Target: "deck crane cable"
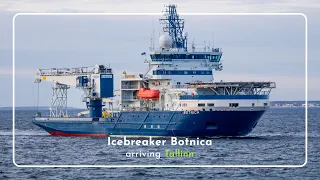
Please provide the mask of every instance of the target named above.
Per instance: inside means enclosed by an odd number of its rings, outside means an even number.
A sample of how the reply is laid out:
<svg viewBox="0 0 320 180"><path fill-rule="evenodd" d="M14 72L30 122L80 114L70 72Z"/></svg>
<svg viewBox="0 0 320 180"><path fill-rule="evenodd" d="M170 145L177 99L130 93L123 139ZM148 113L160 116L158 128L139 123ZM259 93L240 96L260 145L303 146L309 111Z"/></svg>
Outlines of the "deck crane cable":
<svg viewBox="0 0 320 180"><path fill-rule="evenodd" d="M32 95L32 99L33 99L32 103L32 107L34 107L35 109L34 110L36 111L36 106L35 93L35 86L34 88L35 84L33 84Z"/></svg>
<svg viewBox="0 0 320 180"><path fill-rule="evenodd" d="M39 98L40 90L39 92L40 83L36 83L38 84L37 91L37 114L39 111Z"/></svg>
<svg viewBox="0 0 320 180"><path fill-rule="evenodd" d="M39 92L40 94L39 88L39 84L41 83L37 83L37 93L36 91L37 95L36 101L33 101L33 106L35 107L36 113L37 115L39 112ZM32 94L34 100L35 98L35 86L34 88L35 84L33 84L33 89Z"/></svg>

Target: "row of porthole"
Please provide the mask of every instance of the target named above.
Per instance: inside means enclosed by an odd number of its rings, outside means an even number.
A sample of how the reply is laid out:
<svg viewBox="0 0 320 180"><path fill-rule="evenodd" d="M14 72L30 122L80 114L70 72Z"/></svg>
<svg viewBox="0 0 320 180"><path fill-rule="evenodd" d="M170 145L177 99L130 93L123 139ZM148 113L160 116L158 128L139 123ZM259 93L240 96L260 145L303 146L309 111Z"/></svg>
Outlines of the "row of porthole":
<svg viewBox="0 0 320 180"><path fill-rule="evenodd" d="M238 111L234 109L235 110L230 109L232 110L229 109L227 110L214 110L217 111ZM206 111L203 107L202 111ZM254 108L250 108L251 112L253 109ZM211 109L209 109L209 111L214 111Z"/></svg>
<svg viewBox="0 0 320 180"><path fill-rule="evenodd" d="M116 120L117 119L111 118L110 122L111 121L112 122ZM122 120L120 119L118 119L117 122L122 122Z"/></svg>
<svg viewBox="0 0 320 180"><path fill-rule="evenodd" d="M153 129L154 127L154 125L150 125L150 128ZM156 125L158 126L155 128L160 129L160 125ZM144 128L147 128L147 125L144 125Z"/></svg>
<svg viewBox="0 0 320 180"><path fill-rule="evenodd" d="M157 116L152 116L155 118ZM167 116L162 116L165 118ZM139 117L141 116L136 116L138 117ZM158 117L161 118L161 116ZM131 116L134 117L135 117L135 116ZM151 116L146 116L149 117Z"/></svg>

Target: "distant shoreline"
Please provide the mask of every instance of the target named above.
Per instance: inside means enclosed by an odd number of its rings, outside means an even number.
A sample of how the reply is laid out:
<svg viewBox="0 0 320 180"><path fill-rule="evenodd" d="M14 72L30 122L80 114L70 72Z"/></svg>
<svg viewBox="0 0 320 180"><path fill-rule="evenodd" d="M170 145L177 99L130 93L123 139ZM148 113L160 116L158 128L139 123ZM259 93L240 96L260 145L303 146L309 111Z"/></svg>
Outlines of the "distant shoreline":
<svg viewBox="0 0 320 180"><path fill-rule="evenodd" d="M271 105L270 108L305 108L304 103L304 101L271 101ZM50 107L48 106L35 107L27 106L24 106L20 107L15 107L15 110L32 110L36 111L37 109L40 110L49 110ZM308 108L320 108L320 101L308 101ZM86 108L68 107L68 110L86 110ZM12 107L0 107L0 110L11 110L14 108Z"/></svg>
<svg viewBox="0 0 320 180"><path fill-rule="evenodd" d="M291 108L306 108L303 106L298 106L288 107L276 106L272 106L269 108L275 108L273 109L280 108L278 109ZM308 108L320 108L320 106L308 106Z"/></svg>
<svg viewBox="0 0 320 180"><path fill-rule="evenodd" d="M37 109L40 110L49 110L50 107L37 107L39 108L35 107L31 107L27 106L25 107L15 107L15 110L32 110L36 111ZM72 109L77 110L82 110L86 108L69 107L68 106L68 110L74 110ZM14 108L12 107L0 107L0 110L11 110Z"/></svg>

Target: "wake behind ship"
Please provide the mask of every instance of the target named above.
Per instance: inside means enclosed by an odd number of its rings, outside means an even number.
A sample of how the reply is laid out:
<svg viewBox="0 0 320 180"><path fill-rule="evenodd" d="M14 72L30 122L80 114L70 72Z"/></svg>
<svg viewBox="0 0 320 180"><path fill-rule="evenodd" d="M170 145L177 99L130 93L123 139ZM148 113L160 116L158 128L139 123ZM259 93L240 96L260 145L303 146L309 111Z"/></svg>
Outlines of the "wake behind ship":
<svg viewBox="0 0 320 180"><path fill-rule="evenodd" d="M145 63L149 68L147 72L136 74L125 72L121 75L119 90L114 91L114 75L112 69L103 65L97 65L92 67L40 69L34 82L48 81L54 83L52 100L49 117L45 117L38 113L32 122L52 135L65 136L172 136L195 137L220 136L243 136L249 134L257 124L264 112L270 107L269 94L275 86L275 82L214 82L214 71L221 71L223 67L221 62L222 52L220 48L206 46L197 50L193 42L190 49L188 45L188 35L184 30L184 20L179 17L175 5L168 5L166 9L164 18L159 20L163 26L163 34L159 40L159 48L155 48L152 42L149 53L150 57L144 52L140 54L146 56ZM88 110L80 113L75 117L69 116L67 112L67 92L70 87L74 87L83 90L83 100Z"/></svg>

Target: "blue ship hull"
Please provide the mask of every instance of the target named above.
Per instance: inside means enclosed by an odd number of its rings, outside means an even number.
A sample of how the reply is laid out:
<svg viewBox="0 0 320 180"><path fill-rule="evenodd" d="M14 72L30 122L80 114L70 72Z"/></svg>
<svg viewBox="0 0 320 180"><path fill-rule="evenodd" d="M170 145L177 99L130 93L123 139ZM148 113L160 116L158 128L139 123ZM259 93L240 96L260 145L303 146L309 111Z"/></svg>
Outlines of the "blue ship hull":
<svg viewBox="0 0 320 180"><path fill-rule="evenodd" d="M140 136L174 136L193 137L228 136L243 136L249 134L254 128L265 111L265 110L247 111L200 111L195 114L187 114L181 111L127 111L121 112L118 117L102 119L87 118L87 120L82 120L80 117L72 120L67 118L61 118L53 120L49 118L35 118L32 122L42 128L52 135L67 136Z"/></svg>

